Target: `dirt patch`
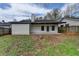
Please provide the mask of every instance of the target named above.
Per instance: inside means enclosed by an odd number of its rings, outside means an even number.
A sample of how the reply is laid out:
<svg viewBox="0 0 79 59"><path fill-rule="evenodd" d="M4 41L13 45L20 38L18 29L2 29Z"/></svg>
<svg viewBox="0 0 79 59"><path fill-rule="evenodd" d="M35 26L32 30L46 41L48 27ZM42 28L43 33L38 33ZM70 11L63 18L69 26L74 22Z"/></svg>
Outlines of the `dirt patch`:
<svg viewBox="0 0 79 59"><path fill-rule="evenodd" d="M32 35L32 39L36 41L37 41L38 45L41 46L42 46L41 43L43 40L48 40L46 41L50 42L50 44L55 45L61 42L62 42L62 41L64 37L64 35L58 34L55 35L55 34L51 35Z"/></svg>

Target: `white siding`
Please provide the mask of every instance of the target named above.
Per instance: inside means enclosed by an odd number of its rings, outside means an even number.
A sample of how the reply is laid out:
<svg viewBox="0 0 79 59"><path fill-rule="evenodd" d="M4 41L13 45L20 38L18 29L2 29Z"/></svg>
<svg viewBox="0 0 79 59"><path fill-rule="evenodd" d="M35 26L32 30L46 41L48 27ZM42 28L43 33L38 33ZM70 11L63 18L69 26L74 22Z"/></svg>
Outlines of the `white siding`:
<svg viewBox="0 0 79 59"><path fill-rule="evenodd" d="M54 34L58 33L58 25L48 24L35 24L31 25L31 33L36 34ZM55 26L55 30L53 32L52 30L52 26ZM44 31L41 30L41 26L44 26ZM45 30L48 28L45 27L49 26L49 31Z"/></svg>
<svg viewBox="0 0 79 59"><path fill-rule="evenodd" d="M12 28L12 35L29 35L30 34L29 29L29 24L12 24L11 28L12 26L11 30Z"/></svg>
<svg viewBox="0 0 79 59"><path fill-rule="evenodd" d="M79 26L79 21L74 21L71 19L65 19L61 22L68 22L66 23L70 25L68 26ZM74 18L74 20L75 20L75 19Z"/></svg>

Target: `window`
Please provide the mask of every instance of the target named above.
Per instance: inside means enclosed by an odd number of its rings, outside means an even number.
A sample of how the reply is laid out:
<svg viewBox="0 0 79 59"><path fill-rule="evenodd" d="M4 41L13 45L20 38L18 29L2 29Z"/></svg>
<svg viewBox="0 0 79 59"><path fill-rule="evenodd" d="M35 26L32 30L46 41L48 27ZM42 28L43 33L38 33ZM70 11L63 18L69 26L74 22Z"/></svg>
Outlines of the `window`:
<svg viewBox="0 0 79 59"><path fill-rule="evenodd" d="M64 27L64 25L61 25L61 27Z"/></svg>
<svg viewBox="0 0 79 59"><path fill-rule="evenodd" d="M55 26L52 26L52 31L56 30L55 29Z"/></svg>
<svg viewBox="0 0 79 59"><path fill-rule="evenodd" d="M47 31L49 31L49 26L47 26Z"/></svg>
<svg viewBox="0 0 79 59"><path fill-rule="evenodd" d="M41 26L41 30L44 31L44 26Z"/></svg>

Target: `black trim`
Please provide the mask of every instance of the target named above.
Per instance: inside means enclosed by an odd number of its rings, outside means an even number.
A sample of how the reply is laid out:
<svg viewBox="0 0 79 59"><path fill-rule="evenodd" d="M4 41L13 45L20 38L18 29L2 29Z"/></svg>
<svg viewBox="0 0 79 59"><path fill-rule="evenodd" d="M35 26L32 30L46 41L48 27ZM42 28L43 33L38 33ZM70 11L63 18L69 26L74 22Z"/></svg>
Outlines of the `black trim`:
<svg viewBox="0 0 79 59"><path fill-rule="evenodd" d="M11 24L30 24L30 22L11 22Z"/></svg>
<svg viewBox="0 0 79 59"><path fill-rule="evenodd" d="M54 22L50 23L30 23L33 24L58 24L67 23L65 22Z"/></svg>
<svg viewBox="0 0 79 59"><path fill-rule="evenodd" d="M13 24L63 24L61 23L20 23L16 22L18 23L10 23ZM67 22L62 22L65 23Z"/></svg>
<svg viewBox="0 0 79 59"><path fill-rule="evenodd" d="M56 21L48 20L36 20L33 22L30 21L32 20L27 20L24 22L20 21L22 22L9 22L12 24L56 24L67 23L65 22Z"/></svg>

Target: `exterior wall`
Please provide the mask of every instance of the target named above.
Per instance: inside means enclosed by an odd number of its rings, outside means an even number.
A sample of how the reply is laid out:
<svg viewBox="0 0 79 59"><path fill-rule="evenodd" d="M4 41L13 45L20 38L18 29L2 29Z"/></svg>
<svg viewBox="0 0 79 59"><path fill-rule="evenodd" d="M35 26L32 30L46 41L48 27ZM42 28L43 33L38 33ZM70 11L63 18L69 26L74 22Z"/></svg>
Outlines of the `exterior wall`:
<svg viewBox="0 0 79 59"><path fill-rule="evenodd" d="M32 24L31 27L31 33L34 34L54 34L58 33L58 25L56 24ZM52 30L52 26L55 26L55 30L53 32ZM44 26L44 31L41 30L41 26ZM47 28L45 27L49 26L49 31L46 31Z"/></svg>
<svg viewBox="0 0 79 59"><path fill-rule="evenodd" d="M12 24L11 27L12 31L12 35L29 35L30 33L30 29L29 31L30 27L29 29L30 24Z"/></svg>
<svg viewBox="0 0 79 59"><path fill-rule="evenodd" d="M65 19L62 21L67 23L65 24L69 24L68 31L69 32L79 32L79 21L76 21L76 19ZM75 20L75 21L74 22L74 20Z"/></svg>
<svg viewBox="0 0 79 59"><path fill-rule="evenodd" d="M68 26L79 26L79 21L74 21L71 19L72 20L68 19L65 19L61 22L68 22L66 23L70 25ZM76 20L75 18L74 20Z"/></svg>

